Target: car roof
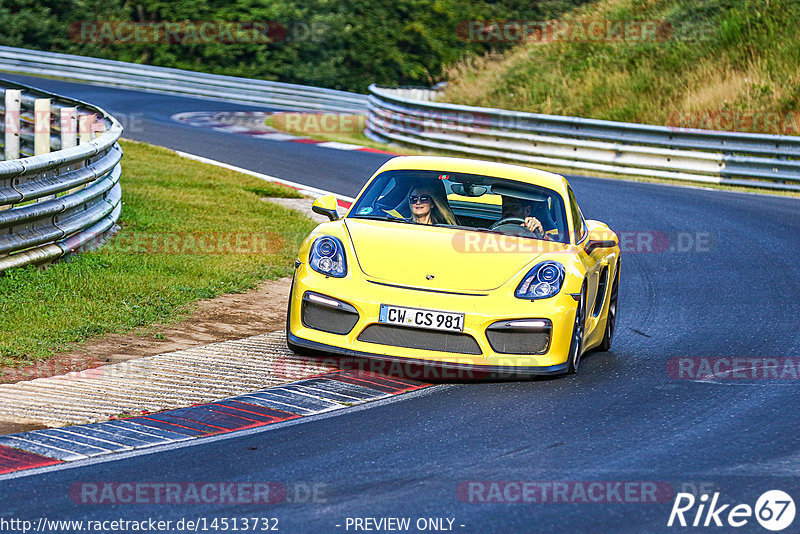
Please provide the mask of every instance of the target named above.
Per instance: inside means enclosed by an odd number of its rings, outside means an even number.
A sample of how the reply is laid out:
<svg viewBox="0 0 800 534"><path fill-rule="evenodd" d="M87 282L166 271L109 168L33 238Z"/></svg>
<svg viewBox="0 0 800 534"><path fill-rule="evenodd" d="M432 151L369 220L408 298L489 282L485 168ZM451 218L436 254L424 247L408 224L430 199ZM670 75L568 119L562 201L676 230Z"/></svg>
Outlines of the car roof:
<svg viewBox="0 0 800 534"><path fill-rule="evenodd" d="M567 198L567 182L564 176L528 167L509 164L462 158L435 156L399 156L388 161L376 171L375 175L385 171L394 170L429 170L447 172L455 172L491 176L544 187L555 191Z"/></svg>

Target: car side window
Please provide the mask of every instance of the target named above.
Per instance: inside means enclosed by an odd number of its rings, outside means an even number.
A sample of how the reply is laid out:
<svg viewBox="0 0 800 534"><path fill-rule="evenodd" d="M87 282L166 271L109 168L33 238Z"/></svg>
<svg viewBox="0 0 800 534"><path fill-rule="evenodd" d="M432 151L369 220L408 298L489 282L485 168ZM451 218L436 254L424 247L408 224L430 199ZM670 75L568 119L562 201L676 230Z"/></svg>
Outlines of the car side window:
<svg viewBox="0 0 800 534"><path fill-rule="evenodd" d="M579 243L584 238L587 233L587 227L582 214L579 209L573 192L571 188L568 188L568 192L573 224L574 238L574 243Z"/></svg>

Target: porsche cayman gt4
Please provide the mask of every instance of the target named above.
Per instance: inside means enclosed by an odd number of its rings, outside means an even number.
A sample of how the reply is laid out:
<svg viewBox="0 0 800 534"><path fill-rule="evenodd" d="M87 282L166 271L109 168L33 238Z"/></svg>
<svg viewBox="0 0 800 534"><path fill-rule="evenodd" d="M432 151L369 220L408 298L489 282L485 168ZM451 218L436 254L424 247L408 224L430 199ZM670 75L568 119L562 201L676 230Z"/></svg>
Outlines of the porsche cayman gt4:
<svg viewBox="0 0 800 534"><path fill-rule="evenodd" d="M571 374L579 368L582 354L591 349L609 350L614 334L620 271L619 238L602 222L584 219L568 181L562 176L519 166L446 157L397 157L384 164L367 182L346 214L340 219L335 196L318 198L311 209L331 219L319 225L302 243L295 265L287 319L287 344L294 352L319 352L460 369L519 374Z"/></svg>

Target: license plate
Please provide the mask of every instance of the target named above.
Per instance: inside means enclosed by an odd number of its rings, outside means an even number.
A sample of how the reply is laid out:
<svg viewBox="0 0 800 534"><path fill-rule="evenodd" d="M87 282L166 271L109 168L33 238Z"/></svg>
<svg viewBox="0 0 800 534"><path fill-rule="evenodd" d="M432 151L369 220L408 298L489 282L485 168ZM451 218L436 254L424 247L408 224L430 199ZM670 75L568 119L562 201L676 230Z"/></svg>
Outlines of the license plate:
<svg viewBox="0 0 800 534"><path fill-rule="evenodd" d="M402 326L459 332L463 331L464 313L457 313L433 310L411 308L382 304L380 308L379 323L390 324Z"/></svg>

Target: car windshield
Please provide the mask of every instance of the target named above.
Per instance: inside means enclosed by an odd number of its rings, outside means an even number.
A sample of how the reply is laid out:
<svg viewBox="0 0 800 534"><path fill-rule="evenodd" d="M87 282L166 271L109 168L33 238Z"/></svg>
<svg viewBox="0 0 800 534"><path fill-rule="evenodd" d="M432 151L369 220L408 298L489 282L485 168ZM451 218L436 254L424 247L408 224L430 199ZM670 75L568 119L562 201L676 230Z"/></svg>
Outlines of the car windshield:
<svg viewBox="0 0 800 534"><path fill-rule="evenodd" d="M489 176L438 171L395 170L383 172L375 178L357 200L349 213L348 218L387 220L400 223L425 224L458 228L470 231L490 232L569 243L564 205L561 195L547 188Z"/></svg>

